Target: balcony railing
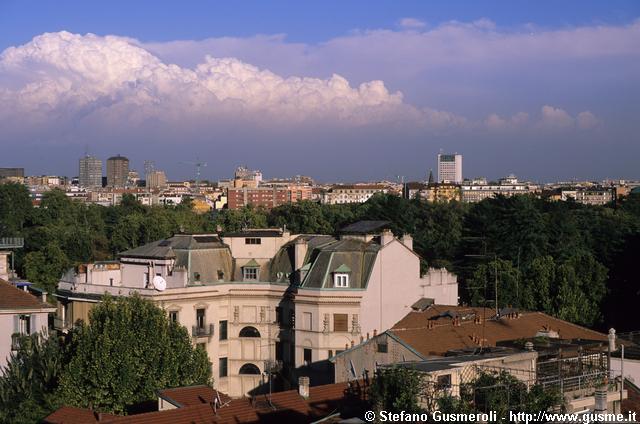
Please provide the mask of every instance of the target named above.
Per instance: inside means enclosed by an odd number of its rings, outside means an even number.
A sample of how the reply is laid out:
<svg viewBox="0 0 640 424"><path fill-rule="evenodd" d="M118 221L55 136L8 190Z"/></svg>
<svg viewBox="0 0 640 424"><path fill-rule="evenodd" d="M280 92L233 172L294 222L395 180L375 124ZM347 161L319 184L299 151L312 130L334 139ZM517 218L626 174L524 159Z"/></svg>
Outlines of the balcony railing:
<svg viewBox="0 0 640 424"><path fill-rule="evenodd" d="M213 335L214 333L214 325L212 324L208 324L210 325L205 325L201 327L199 326L192 326L192 336L195 337L209 337Z"/></svg>
<svg viewBox="0 0 640 424"><path fill-rule="evenodd" d="M20 340L22 336L21 334L16 333L11 335L11 349L12 351L16 351L19 349L20 345Z"/></svg>

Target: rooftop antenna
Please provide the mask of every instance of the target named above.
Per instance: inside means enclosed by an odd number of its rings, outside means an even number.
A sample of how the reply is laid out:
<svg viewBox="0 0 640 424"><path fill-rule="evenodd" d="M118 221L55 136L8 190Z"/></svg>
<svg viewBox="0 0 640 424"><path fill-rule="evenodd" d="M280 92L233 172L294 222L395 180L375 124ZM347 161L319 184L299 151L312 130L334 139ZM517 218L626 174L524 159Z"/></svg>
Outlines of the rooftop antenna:
<svg viewBox="0 0 640 424"><path fill-rule="evenodd" d="M197 157L195 162L181 162L181 163L190 165L195 166L196 170L195 177L195 192L199 192L199 185L201 173L201 168L206 167L208 163L199 161Z"/></svg>

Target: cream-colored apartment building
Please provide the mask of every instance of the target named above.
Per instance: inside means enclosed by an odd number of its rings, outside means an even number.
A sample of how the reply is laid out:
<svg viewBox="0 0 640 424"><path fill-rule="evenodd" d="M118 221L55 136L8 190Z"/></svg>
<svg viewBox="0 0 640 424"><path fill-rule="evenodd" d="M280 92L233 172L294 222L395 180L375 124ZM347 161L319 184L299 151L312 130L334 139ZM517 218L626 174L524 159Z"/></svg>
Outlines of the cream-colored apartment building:
<svg viewBox="0 0 640 424"><path fill-rule="evenodd" d="M458 288L455 275L445 270L432 269L425 275L420 274L420 258L413 250L411 237L407 235L398 240L386 227L388 223L379 221L363 221L345 228L338 237L323 235L293 234L283 229L252 229L221 235L214 234L178 235L121 253L117 262L89 264L70 271L61 281L58 288L58 321L60 330L68 329L78 319L87 319L89 310L105 292L127 296L135 292L154 301L167 311L168 316L186 327L196 344L206 349L212 364L216 388L232 396L239 396L268 388L268 375L277 376L282 386L287 387L287 381L295 382L300 375L310 375L312 385L324 383L323 377L333 377L326 369L329 358L359 342L369 334L386 330L407 314L412 304L422 298L429 298L440 304L457 304Z"/></svg>

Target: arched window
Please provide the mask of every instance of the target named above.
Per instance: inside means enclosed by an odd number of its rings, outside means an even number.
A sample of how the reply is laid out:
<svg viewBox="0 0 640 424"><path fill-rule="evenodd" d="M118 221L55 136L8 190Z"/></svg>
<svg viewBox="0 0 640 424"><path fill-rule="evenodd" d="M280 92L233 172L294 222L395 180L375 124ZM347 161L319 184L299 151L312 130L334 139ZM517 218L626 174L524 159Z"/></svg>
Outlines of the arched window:
<svg viewBox="0 0 640 424"><path fill-rule="evenodd" d="M239 373L241 375L260 375L260 371L258 367L255 365L250 363L246 363L248 364L245 364L240 368Z"/></svg>
<svg viewBox="0 0 640 424"><path fill-rule="evenodd" d="M251 326L247 326L240 330L239 337L257 338L261 337L261 336L259 332L256 328Z"/></svg>

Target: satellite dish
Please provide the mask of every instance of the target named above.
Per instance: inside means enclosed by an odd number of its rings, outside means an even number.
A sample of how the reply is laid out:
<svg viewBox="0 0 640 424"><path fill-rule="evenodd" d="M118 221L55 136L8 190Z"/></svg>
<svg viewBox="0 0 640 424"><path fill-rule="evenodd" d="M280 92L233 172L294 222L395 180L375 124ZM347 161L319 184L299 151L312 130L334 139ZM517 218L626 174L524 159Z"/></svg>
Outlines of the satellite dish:
<svg viewBox="0 0 640 424"><path fill-rule="evenodd" d="M163 277L159 276L155 276L153 279L153 285L156 290L160 291L164 291L166 288L166 281Z"/></svg>

